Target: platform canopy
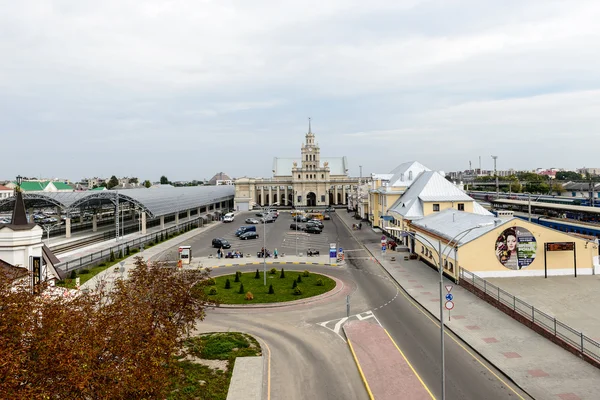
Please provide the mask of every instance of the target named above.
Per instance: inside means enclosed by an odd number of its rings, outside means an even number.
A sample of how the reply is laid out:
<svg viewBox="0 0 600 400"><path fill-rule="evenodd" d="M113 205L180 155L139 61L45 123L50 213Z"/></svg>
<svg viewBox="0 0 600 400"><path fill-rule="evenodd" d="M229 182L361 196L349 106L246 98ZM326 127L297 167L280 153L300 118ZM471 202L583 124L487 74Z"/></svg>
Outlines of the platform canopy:
<svg viewBox="0 0 600 400"><path fill-rule="evenodd" d="M150 219L183 211L207 206L219 202L233 200L235 192L234 185L220 185L218 186L201 186L185 187L128 189L117 191L110 190L100 191L68 192L40 192L34 193L30 192L22 193L27 209L33 208L37 209L57 207L67 214L76 210L105 208L111 205L127 203L146 212ZM0 200L0 211L12 210L15 199L14 196Z"/></svg>

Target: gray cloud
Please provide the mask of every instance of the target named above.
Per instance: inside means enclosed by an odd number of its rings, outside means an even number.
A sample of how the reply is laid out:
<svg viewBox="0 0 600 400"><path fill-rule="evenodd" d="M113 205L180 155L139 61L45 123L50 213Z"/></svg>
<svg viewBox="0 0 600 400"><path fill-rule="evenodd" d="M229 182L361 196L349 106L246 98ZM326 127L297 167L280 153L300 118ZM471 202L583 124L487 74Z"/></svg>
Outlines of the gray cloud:
<svg viewBox="0 0 600 400"><path fill-rule="evenodd" d="M26 1L5 3L0 19L0 85L1 180L19 174L76 179L91 175L134 175L155 180L164 173L172 179L208 178L220 170L234 176L270 174L272 156L297 156L306 128L306 116L312 116L323 155L348 155L353 175L361 164L364 172L386 172L405 160L416 159L431 167L449 170L468 167L468 161L498 153L500 168L571 167L595 165L600 109L600 29L597 25L600 7L596 1L506 1L501 3L464 0L455 2L342 0L293 2L255 1L63 1L42 2Z"/></svg>

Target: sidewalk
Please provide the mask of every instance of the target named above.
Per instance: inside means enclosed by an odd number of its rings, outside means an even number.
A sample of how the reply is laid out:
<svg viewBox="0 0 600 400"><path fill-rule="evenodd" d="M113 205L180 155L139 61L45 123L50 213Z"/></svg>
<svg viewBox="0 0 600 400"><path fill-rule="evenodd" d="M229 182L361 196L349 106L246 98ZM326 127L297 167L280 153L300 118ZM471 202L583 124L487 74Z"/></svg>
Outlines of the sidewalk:
<svg viewBox="0 0 600 400"><path fill-rule="evenodd" d="M453 286L455 308L450 314L452 320L448 321L448 312L444 313L446 326L490 362L507 375L518 385L534 398L572 400L598 398L598 390L600 383L600 371L589 364L561 348L449 280L445 279L445 284ZM403 261L405 253L389 252L383 257L379 243L382 233L373 231L369 226L364 225L361 231L351 231L355 238L365 246L386 270L404 289L413 298L439 320L439 273L428 266L418 261ZM336 213L348 227L355 222L351 214ZM389 261L393 255L397 261Z"/></svg>
<svg viewBox="0 0 600 400"><path fill-rule="evenodd" d="M232 259L224 258L219 259L215 257L194 257L189 265L185 265L186 268L206 268L233 267L253 265L263 265L263 259L252 255L251 257L237 258ZM278 264L299 265L324 265L339 266L343 265L343 262L339 264L334 259L332 264L332 260L326 255L314 256L310 257L306 256L298 257L300 256L290 255L292 256L279 257L278 259L270 258L266 258L266 265Z"/></svg>
<svg viewBox="0 0 600 400"><path fill-rule="evenodd" d="M371 398L379 400L393 400L398 399L401 392L403 398L414 400L429 400L434 398L418 377L411 366L401 353L385 330L380 325L362 321L352 321L343 326L344 332L348 340L348 343L362 378ZM388 371L394 371L393 376Z"/></svg>

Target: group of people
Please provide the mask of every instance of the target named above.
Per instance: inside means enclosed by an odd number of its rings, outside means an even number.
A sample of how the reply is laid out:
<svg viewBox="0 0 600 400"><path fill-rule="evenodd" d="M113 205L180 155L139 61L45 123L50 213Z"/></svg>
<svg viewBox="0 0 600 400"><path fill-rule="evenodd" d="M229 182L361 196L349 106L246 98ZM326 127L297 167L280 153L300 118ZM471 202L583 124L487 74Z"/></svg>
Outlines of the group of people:
<svg viewBox="0 0 600 400"><path fill-rule="evenodd" d="M236 251L232 252L228 252L228 254L224 257L227 258L243 258L243 253L239 251Z"/></svg>
<svg viewBox="0 0 600 400"><path fill-rule="evenodd" d="M357 224L353 224L352 226L353 230L361 230L362 228L362 222L361 222Z"/></svg>
<svg viewBox="0 0 600 400"><path fill-rule="evenodd" d="M310 256L319 256L320 254L318 250L312 249L309 248L307 251L307 255Z"/></svg>
<svg viewBox="0 0 600 400"><path fill-rule="evenodd" d="M263 247L258 253L257 251L257 257L262 258L267 258L274 257L276 260L278 257L278 250L275 248L272 254L269 250Z"/></svg>

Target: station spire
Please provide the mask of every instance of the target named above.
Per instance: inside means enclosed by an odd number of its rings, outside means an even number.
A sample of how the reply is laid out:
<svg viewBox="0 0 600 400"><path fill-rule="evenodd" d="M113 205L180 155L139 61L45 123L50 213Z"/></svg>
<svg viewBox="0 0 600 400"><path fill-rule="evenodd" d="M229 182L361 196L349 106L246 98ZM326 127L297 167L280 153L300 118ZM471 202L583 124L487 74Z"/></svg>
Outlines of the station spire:
<svg viewBox="0 0 600 400"><path fill-rule="evenodd" d="M308 120L309 124L308 134L312 134L311 129L311 119L309 116Z"/></svg>

